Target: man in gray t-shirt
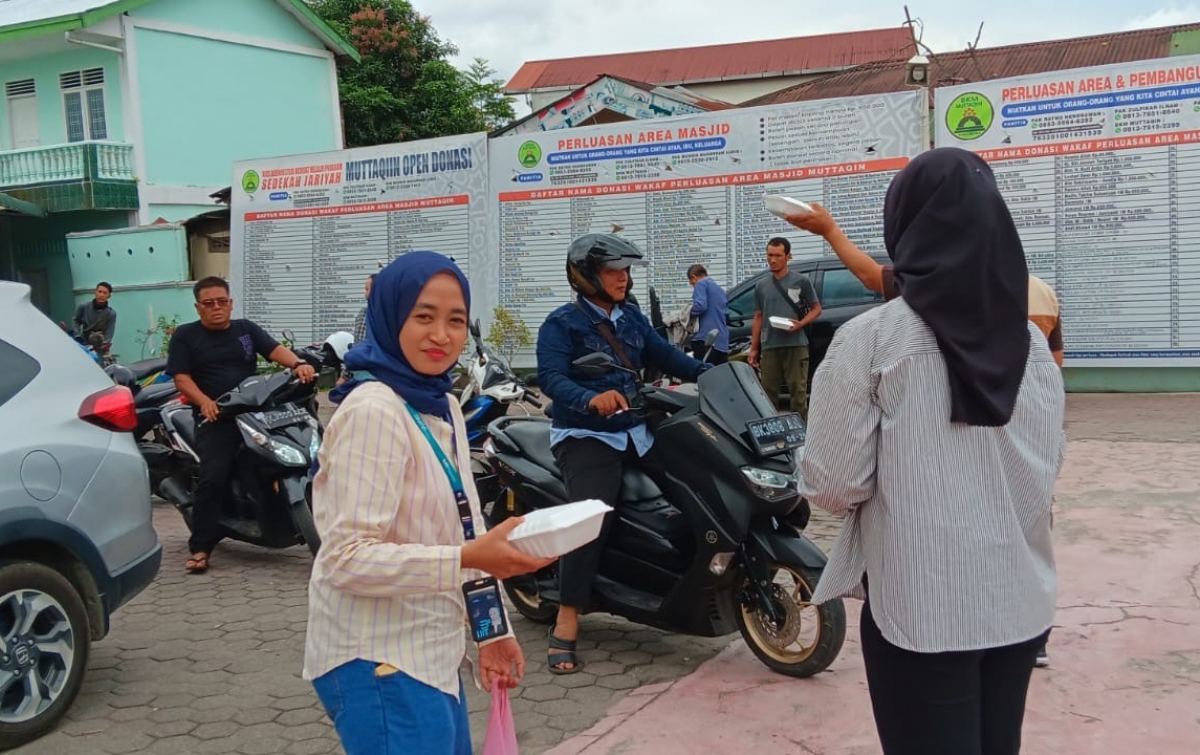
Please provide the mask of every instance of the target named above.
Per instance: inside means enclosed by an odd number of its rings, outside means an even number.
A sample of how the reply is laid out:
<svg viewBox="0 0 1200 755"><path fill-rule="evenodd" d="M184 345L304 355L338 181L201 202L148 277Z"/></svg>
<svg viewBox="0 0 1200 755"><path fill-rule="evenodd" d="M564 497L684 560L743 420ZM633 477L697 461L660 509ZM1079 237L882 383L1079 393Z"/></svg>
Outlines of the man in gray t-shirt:
<svg viewBox="0 0 1200 755"><path fill-rule="evenodd" d="M790 271L788 267L791 258L790 243L786 238L778 237L769 240L767 247L767 261L771 274L755 286L755 314L749 358L750 366L759 367L763 386L778 409L782 409L780 387L786 383L788 389L790 410L798 412L807 420L807 399L809 354L807 337L804 328L820 316L821 307L810 279L805 275ZM785 328L770 324L771 317L787 319L790 325Z"/></svg>

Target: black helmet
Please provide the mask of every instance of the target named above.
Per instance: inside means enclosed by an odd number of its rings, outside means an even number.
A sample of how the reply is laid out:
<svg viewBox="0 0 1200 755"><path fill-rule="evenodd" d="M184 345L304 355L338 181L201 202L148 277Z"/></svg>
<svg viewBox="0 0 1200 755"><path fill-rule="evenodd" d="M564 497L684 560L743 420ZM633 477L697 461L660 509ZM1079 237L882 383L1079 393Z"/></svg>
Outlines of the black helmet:
<svg viewBox="0 0 1200 755"><path fill-rule="evenodd" d="M610 300L599 278L599 270L603 267L626 269L632 266L646 266L642 252L635 244L617 235L608 233L592 233L578 237L569 246L566 268L568 280L572 288L583 296Z"/></svg>

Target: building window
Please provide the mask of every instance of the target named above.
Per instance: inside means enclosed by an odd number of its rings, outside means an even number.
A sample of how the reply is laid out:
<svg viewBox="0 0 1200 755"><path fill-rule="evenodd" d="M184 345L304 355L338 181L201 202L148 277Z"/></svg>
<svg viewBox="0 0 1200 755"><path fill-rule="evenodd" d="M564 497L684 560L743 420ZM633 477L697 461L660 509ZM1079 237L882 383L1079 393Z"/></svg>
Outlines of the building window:
<svg viewBox="0 0 1200 755"><path fill-rule="evenodd" d="M99 141L108 139L105 109L104 92L104 71L102 67L60 74L60 87L63 93L68 142L75 142L92 140Z"/></svg>
<svg viewBox="0 0 1200 755"><path fill-rule="evenodd" d="M6 82L5 91L12 149L24 149L38 146L40 142L35 80L31 79Z"/></svg>

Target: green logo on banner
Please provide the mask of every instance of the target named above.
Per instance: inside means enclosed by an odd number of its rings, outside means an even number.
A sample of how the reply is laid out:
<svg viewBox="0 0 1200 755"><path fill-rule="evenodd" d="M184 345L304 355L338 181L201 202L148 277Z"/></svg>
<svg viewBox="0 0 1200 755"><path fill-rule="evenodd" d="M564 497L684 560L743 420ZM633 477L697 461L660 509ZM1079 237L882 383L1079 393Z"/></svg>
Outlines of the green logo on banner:
<svg viewBox="0 0 1200 755"><path fill-rule="evenodd" d="M261 182L259 174L253 170L248 170L243 175L241 181L242 190L249 194L253 194L259 189Z"/></svg>
<svg viewBox="0 0 1200 755"><path fill-rule="evenodd" d="M977 139L985 134L994 122L994 109L991 103L984 95L972 92L960 95L952 101L946 113L946 127L957 138L964 141Z"/></svg>
<svg viewBox="0 0 1200 755"><path fill-rule="evenodd" d="M534 168L539 164L542 157L542 151L540 145L536 142L531 140L523 143L518 150L518 159L522 166L526 168Z"/></svg>

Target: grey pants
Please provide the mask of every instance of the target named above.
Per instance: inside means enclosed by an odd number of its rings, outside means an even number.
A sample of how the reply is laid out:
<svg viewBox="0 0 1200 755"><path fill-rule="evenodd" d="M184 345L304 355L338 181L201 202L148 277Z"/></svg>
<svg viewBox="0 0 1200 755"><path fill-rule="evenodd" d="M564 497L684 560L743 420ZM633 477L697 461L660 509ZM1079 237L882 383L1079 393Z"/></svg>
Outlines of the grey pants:
<svg viewBox="0 0 1200 755"><path fill-rule="evenodd" d="M777 410L783 411L781 387L786 385L789 396L789 410L798 413L807 421L809 350L807 346L798 346L763 350L760 361L761 382L767 394L775 404Z"/></svg>

